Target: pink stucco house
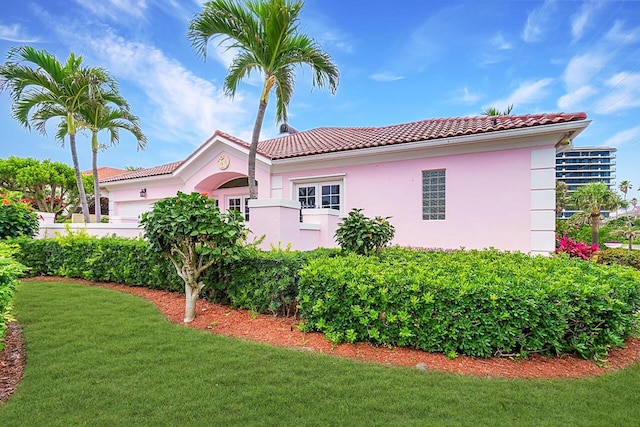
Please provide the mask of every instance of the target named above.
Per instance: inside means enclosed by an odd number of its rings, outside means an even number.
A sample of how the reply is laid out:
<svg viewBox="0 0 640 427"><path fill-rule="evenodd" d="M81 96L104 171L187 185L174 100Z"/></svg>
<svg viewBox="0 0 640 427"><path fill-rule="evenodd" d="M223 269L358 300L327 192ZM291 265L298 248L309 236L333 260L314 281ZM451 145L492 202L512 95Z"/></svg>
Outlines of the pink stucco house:
<svg viewBox="0 0 640 427"><path fill-rule="evenodd" d="M333 237L340 218L353 208L363 208L366 216L391 216L396 233L393 243L400 245L467 249L492 247L538 254L554 251L555 209L555 153L570 146L573 139L590 124L585 113L433 119L377 128L323 128L287 133L280 137L260 142L257 159L258 200L249 200L247 182L248 143L218 130L185 160L104 179L100 182L109 200L112 221L136 221L141 213L150 209L155 201L181 192L205 192L217 201L221 209L237 209L244 213L249 227L256 236L267 235L263 246L290 244L295 250L335 245Z"/></svg>

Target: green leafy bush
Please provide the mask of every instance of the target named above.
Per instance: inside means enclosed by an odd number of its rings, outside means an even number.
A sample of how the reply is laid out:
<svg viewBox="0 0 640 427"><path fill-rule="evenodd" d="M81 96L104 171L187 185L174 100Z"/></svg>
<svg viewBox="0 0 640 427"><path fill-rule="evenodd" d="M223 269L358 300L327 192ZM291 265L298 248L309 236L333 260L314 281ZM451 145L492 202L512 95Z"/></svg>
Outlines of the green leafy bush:
<svg viewBox="0 0 640 427"><path fill-rule="evenodd" d="M149 247L148 243L139 239L129 239L113 237L98 238L74 235L43 239L18 239L14 240L21 248L16 258L30 268L29 273L33 275L50 275L124 284L173 291L183 291L183 282L177 275L173 266L169 261L162 258Z"/></svg>
<svg viewBox="0 0 640 427"><path fill-rule="evenodd" d="M14 238L19 236L32 237L39 231L39 219L38 214L34 211L29 204L19 201L11 200L3 194L0 198L0 239Z"/></svg>
<svg viewBox="0 0 640 427"><path fill-rule="evenodd" d="M13 259L13 255L18 251L16 246L4 243L0 243L0 352L4 347L3 341L6 334L8 321L10 320L10 311L17 278L24 272L25 267Z"/></svg>
<svg viewBox="0 0 640 427"><path fill-rule="evenodd" d="M375 254L378 255L381 249L389 244L393 238L395 233L395 228L388 221L389 217L384 218L377 216L373 219L367 217L361 213L362 209L352 209L344 220L339 225L335 235L337 241L340 246L344 250L367 256Z"/></svg>
<svg viewBox="0 0 640 427"><path fill-rule="evenodd" d="M352 254L344 257L312 259L300 274L299 310L302 318L306 320L305 329L321 331L335 343L365 341L385 345L407 346L454 356L460 354L483 357L521 355L536 353L551 355L577 353L584 357L603 358L610 348L623 345L624 339L633 333L637 325L634 315L640 308L640 273L621 266L606 266L565 257L557 258L533 257L519 253L503 253L495 251L471 251L433 252L392 249L383 251L381 258L368 258Z"/></svg>
<svg viewBox="0 0 640 427"><path fill-rule="evenodd" d="M296 308L296 299L298 292L299 273L303 266L307 264L308 260L324 256L335 256L339 251L332 249L319 249L305 252L276 250L267 252L256 250L248 250L237 260L230 261L221 266L214 266L203 280L206 284L202 296L212 301L230 304L235 307L242 307L256 312L276 315L291 316L295 314Z"/></svg>
<svg viewBox="0 0 640 427"><path fill-rule="evenodd" d="M625 248L606 248L597 253L598 262L605 264L617 264L631 267L640 270L640 251L634 250L630 251Z"/></svg>
<svg viewBox="0 0 640 427"><path fill-rule="evenodd" d="M184 284L170 261L151 249L148 243L140 239L108 238L97 238L80 235L69 235L61 237L35 240L22 238L14 240L21 248L17 256L21 262L30 267L29 273L33 275L52 275L87 279L94 281L112 282L158 289L184 292ZM294 310L300 270L307 260L323 256L335 256L339 250L329 249L319 249L309 252L285 251L266 252L255 250L244 251L237 260L232 259L220 264L215 264L204 272L201 279L204 284L201 296L213 302L229 304L258 312L279 315L292 315Z"/></svg>

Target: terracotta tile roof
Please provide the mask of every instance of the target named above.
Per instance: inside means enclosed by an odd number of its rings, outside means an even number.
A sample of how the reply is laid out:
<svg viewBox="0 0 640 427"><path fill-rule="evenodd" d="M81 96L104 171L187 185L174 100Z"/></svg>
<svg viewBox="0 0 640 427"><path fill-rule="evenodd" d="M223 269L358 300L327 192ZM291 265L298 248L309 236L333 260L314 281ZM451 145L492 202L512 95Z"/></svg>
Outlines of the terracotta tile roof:
<svg viewBox="0 0 640 427"><path fill-rule="evenodd" d="M127 170L108 167L99 167L97 171L98 176L99 180L110 178L119 175L129 172ZM92 175L92 170L88 170L81 173L85 176Z"/></svg>
<svg viewBox="0 0 640 427"><path fill-rule="evenodd" d="M175 162L158 166L151 168L128 172L128 173L100 180L101 183L140 178L169 174L176 170L184 161Z"/></svg>
<svg viewBox="0 0 640 427"><path fill-rule="evenodd" d="M238 138L231 135L218 130L217 129L212 137L212 138L216 136L221 136L234 142L248 149L250 148L250 143L244 141Z"/></svg>
<svg viewBox="0 0 640 427"><path fill-rule="evenodd" d="M554 113L513 116L485 116L438 119L431 119L409 123L380 127L326 127L303 131L260 142L258 146L259 153L273 160L319 154L422 141L437 140L445 138L510 130L560 123L585 120L587 117L585 113ZM180 161L147 169L132 172L101 180L101 182L109 182L169 174L175 171L184 161ZM250 144L238 138L217 130L212 137L220 136L246 148L250 148Z"/></svg>
<svg viewBox="0 0 640 427"><path fill-rule="evenodd" d="M553 114L523 115L519 116L486 116L440 119L432 119L415 122L382 127L338 128L318 128L260 142L258 150L272 159L282 159L310 155L413 142L435 140L452 137L532 127L537 126L583 120L587 117L585 113L557 113Z"/></svg>

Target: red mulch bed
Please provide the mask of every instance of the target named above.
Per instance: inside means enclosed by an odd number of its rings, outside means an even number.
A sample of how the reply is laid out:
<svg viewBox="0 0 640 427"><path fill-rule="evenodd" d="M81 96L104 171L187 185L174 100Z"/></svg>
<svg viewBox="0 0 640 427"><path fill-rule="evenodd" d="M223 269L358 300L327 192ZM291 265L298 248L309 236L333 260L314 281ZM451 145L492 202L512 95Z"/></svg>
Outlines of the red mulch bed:
<svg viewBox="0 0 640 427"><path fill-rule="evenodd" d="M389 348L362 343L334 345L319 333L303 333L296 328L299 320L291 318L278 318L267 315L255 315L248 311L211 303L202 299L197 302L197 317L187 326L198 329L206 329L213 333L266 343L277 346L334 355L355 360L427 370L490 377L539 379L556 378L577 378L598 376L607 372L623 368L640 361L640 337L627 340L625 348L611 350L605 363L601 364L573 356L564 356L555 358L534 355L526 359L516 359L496 358L486 359L464 356L459 356L452 360L441 354L399 347ZM182 324L184 316L184 296L176 293L145 288L52 277L38 277L28 280L39 281L70 281L117 290L140 296L154 303L172 323ZM20 378L24 365L24 348L19 327L13 323L7 336L7 347L0 354L0 402L8 398Z"/></svg>

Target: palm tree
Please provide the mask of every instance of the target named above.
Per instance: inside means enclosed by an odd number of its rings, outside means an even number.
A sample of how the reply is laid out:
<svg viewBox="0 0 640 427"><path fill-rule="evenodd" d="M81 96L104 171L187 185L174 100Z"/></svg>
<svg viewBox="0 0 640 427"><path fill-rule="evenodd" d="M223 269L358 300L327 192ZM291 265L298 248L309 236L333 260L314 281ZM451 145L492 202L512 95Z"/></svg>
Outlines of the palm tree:
<svg viewBox="0 0 640 427"><path fill-rule="evenodd" d="M80 200L84 216L85 222L89 222L88 204L80 170L75 139L76 131L76 115L82 107L103 93L115 93L115 82L104 69L82 66L82 56L76 57L72 52L64 65L56 57L44 50L39 50L29 46L24 46L9 50L7 63L0 66L0 91L10 90L13 102L12 109L12 117L30 131L32 127L46 136L46 123L53 118L61 118L66 120L67 132Z"/></svg>
<svg viewBox="0 0 640 427"><path fill-rule="evenodd" d="M632 185L631 184L628 180L623 180L625 181L620 182L618 186L619 190L624 194L624 198L626 199L627 192L632 189Z"/></svg>
<svg viewBox="0 0 640 427"><path fill-rule="evenodd" d="M233 97L240 82L254 72L262 73L265 77L253 130L248 161L248 177L250 198L257 198L255 182L255 163L257 147L270 92L275 87L276 103L276 121L287 123L287 109L293 93L295 81L295 66L305 64L311 67L313 74L313 85L321 88L328 86L331 92L335 94L339 79L339 71L327 53L323 52L314 40L298 31L299 14L303 5L301 0L249 0L241 2L237 0L215 0L204 3L202 11L190 21L188 35L194 49L206 59L207 45L210 40L218 38L228 49L237 49L237 53L233 59L224 82L224 90L227 95Z"/></svg>
<svg viewBox="0 0 640 427"><path fill-rule="evenodd" d="M508 115L512 112L514 105L510 104L505 110L501 112L495 107L489 107L485 109L482 113L482 115L489 116L493 116Z"/></svg>
<svg viewBox="0 0 640 427"><path fill-rule="evenodd" d="M556 206L555 210L556 212L556 216L559 216L566 207L568 199L568 188L566 183L562 181L556 181Z"/></svg>
<svg viewBox="0 0 640 427"><path fill-rule="evenodd" d="M101 223L101 213L100 202L101 198L99 184L97 155L98 157L98 150L104 146L99 144L98 137L99 132L105 130L109 132L111 146L116 145L119 141L120 130L125 130L133 134L137 141L139 150L146 148L147 140L139 125L139 118L129 111L129 107L124 99L118 99L115 95L109 97L116 108L109 105L105 105L98 100L92 103L88 104L82 109L80 117L76 120L77 124L76 128L85 128L90 130L92 134L91 140L92 156L92 170L94 186L95 221ZM57 138L63 140L66 134L67 127L64 120L58 128Z"/></svg>
<svg viewBox="0 0 640 427"><path fill-rule="evenodd" d="M592 230L591 243L598 243L598 235L599 223L602 211L614 210L624 204L620 196L608 188L606 184L602 182L595 182L586 185L575 191L572 196L572 205L588 214L590 219Z"/></svg>

